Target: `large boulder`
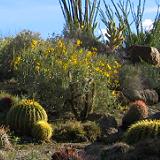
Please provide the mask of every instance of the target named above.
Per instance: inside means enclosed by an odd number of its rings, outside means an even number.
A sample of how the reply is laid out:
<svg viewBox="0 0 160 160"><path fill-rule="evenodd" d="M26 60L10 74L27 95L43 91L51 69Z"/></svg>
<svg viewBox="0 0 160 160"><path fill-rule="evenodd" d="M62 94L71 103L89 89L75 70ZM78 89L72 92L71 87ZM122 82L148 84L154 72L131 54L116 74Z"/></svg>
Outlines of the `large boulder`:
<svg viewBox="0 0 160 160"><path fill-rule="evenodd" d="M155 90L151 89L143 89L141 90L131 89L127 88L129 89L123 89L123 91L122 91L124 95L125 96L131 101L139 100L143 100L146 104L150 105L157 104L159 99L159 95L158 94Z"/></svg>
<svg viewBox="0 0 160 160"><path fill-rule="evenodd" d="M160 66L160 54L157 48L145 46L139 45L134 45L130 47L129 47L127 51L127 54L130 59L133 63L140 62L142 60L143 60L149 63L150 64L157 65L155 66Z"/></svg>

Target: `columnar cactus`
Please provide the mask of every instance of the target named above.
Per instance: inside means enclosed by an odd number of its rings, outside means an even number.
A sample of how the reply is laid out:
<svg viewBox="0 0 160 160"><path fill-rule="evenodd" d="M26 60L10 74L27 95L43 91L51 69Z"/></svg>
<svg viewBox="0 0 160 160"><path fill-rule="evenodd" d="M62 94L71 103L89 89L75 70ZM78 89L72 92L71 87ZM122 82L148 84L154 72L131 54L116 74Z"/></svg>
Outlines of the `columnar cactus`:
<svg viewBox="0 0 160 160"><path fill-rule="evenodd" d="M122 124L123 128L126 128L133 123L139 120L141 120L147 117L148 115L148 108L146 104L141 100L137 100L135 101L130 103L130 107L128 111L124 116L122 120Z"/></svg>
<svg viewBox="0 0 160 160"><path fill-rule="evenodd" d="M49 123L48 125L48 122L42 120L37 122L36 122L33 127L32 130L31 135L32 133L32 136L38 140L43 141L49 141L52 136L53 132L53 129Z"/></svg>
<svg viewBox="0 0 160 160"><path fill-rule="evenodd" d="M82 121L87 119L89 112L90 114L93 110L94 99L95 93L95 84L93 80L94 79L86 79L82 82L77 82L73 83L71 82L69 87L71 95L70 99L68 100L71 106L72 111L75 116L77 120L82 120Z"/></svg>
<svg viewBox="0 0 160 160"><path fill-rule="evenodd" d="M127 131L126 134L125 138L127 143L132 144L133 144L141 140L152 138L159 138L160 136L160 120L142 120L144 121L140 121L132 125L131 126Z"/></svg>
<svg viewBox="0 0 160 160"><path fill-rule="evenodd" d="M16 131L23 134L30 134L32 128L34 124L38 121L42 120L47 121L48 119L46 112L41 105L37 102L33 100L29 100L26 99L22 100L16 105L11 108L7 114L7 123L10 127L11 128Z"/></svg>

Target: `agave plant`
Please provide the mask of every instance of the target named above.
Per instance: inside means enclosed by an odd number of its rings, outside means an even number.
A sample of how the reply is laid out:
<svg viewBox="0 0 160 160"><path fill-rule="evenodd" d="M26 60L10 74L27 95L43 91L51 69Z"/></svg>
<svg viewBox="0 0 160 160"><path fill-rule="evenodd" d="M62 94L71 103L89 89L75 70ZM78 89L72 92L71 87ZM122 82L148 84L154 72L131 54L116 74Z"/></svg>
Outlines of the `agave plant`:
<svg viewBox="0 0 160 160"><path fill-rule="evenodd" d="M92 0L85 0L85 3L82 2L84 1L82 0L59 0L60 5L66 22L66 25L67 31L70 35L81 34L85 33L88 36L94 37L94 32L97 26L96 18L97 18L98 11L100 4L100 0L93 0L93 2L90 1ZM84 10L81 8L83 8L83 4L84 4Z"/></svg>

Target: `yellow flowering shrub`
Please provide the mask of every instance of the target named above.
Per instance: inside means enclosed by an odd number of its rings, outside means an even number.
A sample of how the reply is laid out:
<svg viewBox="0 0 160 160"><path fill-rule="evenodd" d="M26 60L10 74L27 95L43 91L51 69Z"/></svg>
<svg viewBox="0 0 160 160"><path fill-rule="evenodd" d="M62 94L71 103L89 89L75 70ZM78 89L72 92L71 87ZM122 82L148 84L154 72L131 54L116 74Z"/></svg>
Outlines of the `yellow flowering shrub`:
<svg viewBox="0 0 160 160"><path fill-rule="evenodd" d="M95 108L99 110L99 106L105 107L112 106L116 101L116 97L111 89L116 88L119 84L119 80L118 76L119 70L121 66L115 59L109 59L105 56L101 56L96 54L96 48L92 48L91 50L85 50L79 46L83 43L79 40L72 42L66 41L62 39L58 39L53 41L44 41L40 40L38 41L32 40L32 44L30 48L24 51L22 54L15 57L12 63L18 79L20 84L31 94L35 96L40 99L42 104L46 105L48 107L52 107L56 109L56 110L60 110L65 107L65 100L69 95L68 91L68 87L70 82L82 82L85 78L89 78L94 79L96 86L97 93L95 99Z"/></svg>

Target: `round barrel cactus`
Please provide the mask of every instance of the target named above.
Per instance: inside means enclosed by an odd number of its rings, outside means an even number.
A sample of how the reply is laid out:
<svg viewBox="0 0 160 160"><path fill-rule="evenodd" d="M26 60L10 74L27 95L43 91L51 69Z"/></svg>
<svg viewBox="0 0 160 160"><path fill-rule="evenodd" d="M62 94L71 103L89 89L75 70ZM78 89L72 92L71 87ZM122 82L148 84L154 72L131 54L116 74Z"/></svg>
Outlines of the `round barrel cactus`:
<svg viewBox="0 0 160 160"><path fill-rule="evenodd" d="M143 120L141 121L140 121L132 125L131 126L127 131L126 134L125 139L128 144L133 144L146 139L156 138L160 138L160 120Z"/></svg>
<svg viewBox="0 0 160 160"><path fill-rule="evenodd" d="M32 128L34 124L38 121L42 120L47 121L48 119L46 112L42 106L37 102L33 100L30 100L24 99L11 108L7 114L7 123L10 127L12 129L19 133L26 134L30 134Z"/></svg>
<svg viewBox="0 0 160 160"><path fill-rule="evenodd" d="M136 101L130 103L129 107L130 107L128 111L124 116L122 120L122 124L123 128L126 128L137 121L140 120L147 118L148 114L148 107L144 101L140 100L136 100Z"/></svg>
<svg viewBox="0 0 160 160"><path fill-rule="evenodd" d="M39 122L35 123L32 129L32 133L31 131L33 137L38 140L43 141L49 141L52 136L53 132L53 130L50 124L48 124L48 122L41 120L42 121L37 121Z"/></svg>

